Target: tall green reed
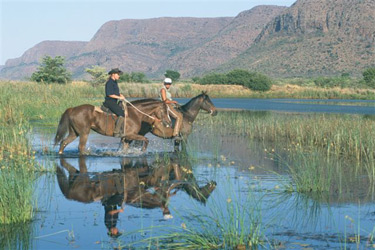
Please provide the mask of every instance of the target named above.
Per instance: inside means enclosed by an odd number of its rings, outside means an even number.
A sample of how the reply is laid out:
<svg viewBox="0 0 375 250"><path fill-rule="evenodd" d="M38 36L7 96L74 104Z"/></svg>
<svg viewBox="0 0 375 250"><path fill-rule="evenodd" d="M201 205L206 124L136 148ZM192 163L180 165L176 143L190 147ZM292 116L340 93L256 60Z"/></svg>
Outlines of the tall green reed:
<svg viewBox="0 0 375 250"><path fill-rule="evenodd" d="M265 244L263 232L263 228L261 210L261 197L255 196L250 187L244 196L242 192L235 192L233 187L228 180L224 193L216 192L214 196L210 198L207 204L208 209L204 210L199 208L193 209L186 214L178 213L183 222L180 227L174 227L170 229L170 232L158 238L159 242L163 242L168 249L254 249Z"/></svg>

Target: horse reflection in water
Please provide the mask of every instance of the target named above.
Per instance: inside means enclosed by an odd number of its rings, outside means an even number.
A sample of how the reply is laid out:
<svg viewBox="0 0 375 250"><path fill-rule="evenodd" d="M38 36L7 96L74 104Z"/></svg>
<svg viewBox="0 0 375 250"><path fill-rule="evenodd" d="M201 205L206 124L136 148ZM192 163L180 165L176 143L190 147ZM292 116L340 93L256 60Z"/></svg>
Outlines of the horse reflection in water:
<svg viewBox="0 0 375 250"><path fill-rule="evenodd" d="M86 160L84 156L79 157L79 170L68 163L64 158L60 158L60 165L56 169L57 178L61 191L67 199L88 203L99 201L103 204L105 211L105 224L108 229L108 234L114 238L120 235L116 226L119 213L124 212L124 204L148 209L161 208L164 219L168 219L173 218L168 207L169 199L180 190L184 191L196 200L204 204L217 185L213 180L200 188L193 174L191 166L187 160L179 159L177 155L172 155L169 159L148 164L147 158L123 158L121 164L121 169L115 169L111 171L99 172L87 172ZM64 168L68 171L69 175L67 176Z"/></svg>

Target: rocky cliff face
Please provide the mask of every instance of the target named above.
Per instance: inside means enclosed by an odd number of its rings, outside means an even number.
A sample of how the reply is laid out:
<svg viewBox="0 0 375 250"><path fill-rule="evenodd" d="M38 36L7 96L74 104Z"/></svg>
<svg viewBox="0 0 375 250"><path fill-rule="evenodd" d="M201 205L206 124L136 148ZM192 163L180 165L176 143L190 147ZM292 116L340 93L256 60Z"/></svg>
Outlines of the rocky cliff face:
<svg viewBox="0 0 375 250"><path fill-rule="evenodd" d="M85 68L97 65L109 69L117 66L127 72L137 71L143 72L150 77L161 78L166 69L178 70L184 77L190 77L212 71L226 71L236 68L262 72L276 77L297 76L337 75L341 73L361 74L364 69L375 66L375 0L299 0L289 8L274 6L259 6L247 11L241 12L237 17L209 18L159 18L140 20L129 20L111 21L104 24L89 42L43 42L30 49L20 58L9 60L1 71L0 76L4 78L18 79L31 75L44 55L60 55L66 57L66 65L75 78L85 78Z"/></svg>
<svg viewBox="0 0 375 250"><path fill-rule="evenodd" d="M259 71L276 76L336 75L342 73L351 73L358 76L365 68L374 66L375 46L375 0L298 0L297 2L270 22L255 40L255 44L247 51L231 62L222 67L221 70L238 67L240 65L246 65L246 68Z"/></svg>
<svg viewBox="0 0 375 250"><path fill-rule="evenodd" d="M242 12L234 18L231 22L208 41L199 46L172 57L164 67L167 68L175 68L179 69L179 72L186 76L191 76L198 75L204 72L212 69L220 65L237 56L248 48L253 44L254 40L259 34L267 23L284 10L287 7L273 6L258 6L252 9Z"/></svg>

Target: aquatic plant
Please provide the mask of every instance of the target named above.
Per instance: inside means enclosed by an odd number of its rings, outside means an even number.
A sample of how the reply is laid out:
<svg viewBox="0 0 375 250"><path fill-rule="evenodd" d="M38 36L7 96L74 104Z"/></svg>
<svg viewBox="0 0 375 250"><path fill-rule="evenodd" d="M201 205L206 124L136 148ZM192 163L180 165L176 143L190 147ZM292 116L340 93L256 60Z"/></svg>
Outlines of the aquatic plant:
<svg viewBox="0 0 375 250"><path fill-rule="evenodd" d="M166 233L151 239L155 242L156 238L159 245L167 249L253 249L265 244L265 239L263 235L263 226L260 206L261 204L261 198L254 195L250 189L245 198L239 193L234 192L233 187L227 186L225 194L217 194L208 201L209 210L203 211L200 208L194 209L186 214L178 213L177 216L181 218L183 222L180 227L171 227L165 229Z"/></svg>
<svg viewBox="0 0 375 250"><path fill-rule="evenodd" d="M375 148L375 142L371 139L375 137L375 123L370 119L366 117L358 115L313 114L283 114L268 112L244 112L220 112L216 118L214 123L209 123L217 133L222 135L245 136L251 140L257 140L269 143L281 143L289 146L288 150L293 150L296 148L303 148L307 150L315 148L326 151L326 157L339 157L361 161L366 157L374 156Z"/></svg>
<svg viewBox="0 0 375 250"><path fill-rule="evenodd" d="M0 249L25 250L33 249L32 241L34 233L34 227L32 223L14 223L10 226L5 226L3 224L0 228Z"/></svg>

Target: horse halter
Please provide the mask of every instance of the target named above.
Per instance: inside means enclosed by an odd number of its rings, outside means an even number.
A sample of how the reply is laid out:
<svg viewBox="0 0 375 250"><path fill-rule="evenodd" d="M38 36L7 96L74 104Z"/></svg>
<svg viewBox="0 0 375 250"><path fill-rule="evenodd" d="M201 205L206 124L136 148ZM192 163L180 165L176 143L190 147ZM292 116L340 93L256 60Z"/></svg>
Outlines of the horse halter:
<svg viewBox="0 0 375 250"><path fill-rule="evenodd" d="M206 94L205 96L204 94L203 98L202 107L201 105L202 109L203 109L207 111L210 115L213 115L215 112L215 108L211 108L213 107L214 107L214 106ZM208 106L208 108L203 107L205 106Z"/></svg>

